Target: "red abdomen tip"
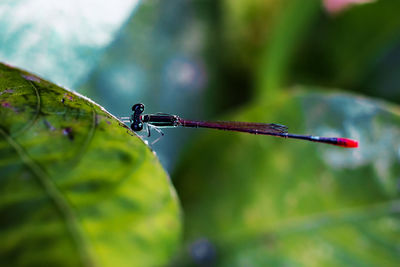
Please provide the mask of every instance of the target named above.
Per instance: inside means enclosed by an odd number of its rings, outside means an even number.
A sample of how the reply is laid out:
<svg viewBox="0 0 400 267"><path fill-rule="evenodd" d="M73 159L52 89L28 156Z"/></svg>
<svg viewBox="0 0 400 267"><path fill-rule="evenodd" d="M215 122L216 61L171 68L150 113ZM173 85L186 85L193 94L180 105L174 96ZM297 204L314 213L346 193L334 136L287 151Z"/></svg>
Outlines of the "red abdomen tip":
<svg viewBox="0 0 400 267"><path fill-rule="evenodd" d="M350 148L357 148L358 146L358 141L350 139L344 138L337 138L337 143L338 141L337 145L340 146Z"/></svg>

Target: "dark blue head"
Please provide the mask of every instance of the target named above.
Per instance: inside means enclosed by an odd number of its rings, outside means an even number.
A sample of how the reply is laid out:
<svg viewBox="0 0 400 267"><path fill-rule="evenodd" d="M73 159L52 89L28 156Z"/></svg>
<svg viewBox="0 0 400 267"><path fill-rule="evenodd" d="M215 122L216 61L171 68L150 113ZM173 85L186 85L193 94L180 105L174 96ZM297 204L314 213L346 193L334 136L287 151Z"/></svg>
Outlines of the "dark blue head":
<svg viewBox="0 0 400 267"><path fill-rule="evenodd" d="M132 112L133 110L135 114L139 115L144 112L144 105L141 103L139 103L132 106Z"/></svg>
<svg viewBox="0 0 400 267"><path fill-rule="evenodd" d="M132 124L131 125L131 129L134 131L141 131L143 128L143 123L141 117L141 115L144 111L144 105L140 103L139 103L132 106L133 115L131 117Z"/></svg>

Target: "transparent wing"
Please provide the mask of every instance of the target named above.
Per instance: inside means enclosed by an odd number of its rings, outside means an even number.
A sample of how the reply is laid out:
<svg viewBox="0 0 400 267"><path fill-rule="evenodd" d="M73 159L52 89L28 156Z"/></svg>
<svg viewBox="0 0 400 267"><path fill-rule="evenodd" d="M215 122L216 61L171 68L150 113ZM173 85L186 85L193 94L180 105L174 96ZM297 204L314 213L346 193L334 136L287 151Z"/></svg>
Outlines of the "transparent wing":
<svg viewBox="0 0 400 267"><path fill-rule="evenodd" d="M184 127L194 127L209 128L225 130L245 132L256 134L287 133L288 129L286 126L280 124L270 123L262 123L240 122L218 121L213 122L203 121L195 121L180 119L180 125Z"/></svg>

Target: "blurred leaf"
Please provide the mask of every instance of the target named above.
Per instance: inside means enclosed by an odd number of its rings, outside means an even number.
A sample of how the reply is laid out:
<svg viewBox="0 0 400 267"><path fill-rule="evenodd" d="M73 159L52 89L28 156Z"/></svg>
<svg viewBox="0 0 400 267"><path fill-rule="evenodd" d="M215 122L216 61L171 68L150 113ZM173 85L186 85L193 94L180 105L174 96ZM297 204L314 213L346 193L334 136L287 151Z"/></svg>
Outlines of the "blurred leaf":
<svg viewBox="0 0 400 267"><path fill-rule="evenodd" d="M92 101L25 72L0 64L0 217L0 266L123 266L151 266L165 264L178 245L181 222L177 197L168 177L155 156L142 141L110 114Z"/></svg>
<svg viewBox="0 0 400 267"><path fill-rule="evenodd" d="M306 30L309 30L311 24L315 21L320 2L315 0L308 1L298 0L291 0L286 2L286 6L283 10L282 14L277 20L272 33L264 45L264 50L261 56L260 65L258 69L257 88L263 89L257 95L258 98L266 99L273 99L275 95L285 84L289 72L293 54L298 50L299 43L304 39Z"/></svg>
<svg viewBox="0 0 400 267"><path fill-rule="evenodd" d="M268 1L262 0L238 1L225 0L221 2L214 24L219 23L217 27L213 27L210 33L209 53L207 59L212 71L209 92L214 97L208 99L208 103L212 103L215 111L222 112L228 109L248 101L254 94L254 85L260 59L260 55L264 48L266 43L269 43L274 35L274 27L276 22L285 13L286 1Z"/></svg>
<svg viewBox="0 0 400 267"><path fill-rule="evenodd" d="M399 247L400 233L399 164L400 152L400 109L387 103L342 93L323 94L305 87L308 92L297 90L290 95L284 95L269 103L249 106L231 120L244 121L275 122L289 126L289 132L318 135L350 137L360 141L360 149L348 149L297 140L215 131L210 131L188 149L175 175L176 186L183 204L185 219L185 239L189 246L193 260L200 262L210 262L212 257L221 266L269 266L285 265L304 266L367 266L397 266L400 259Z"/></svg>
<svg viewBox="0 0 400 267"><path fill-rule="evenodd" d="M375 96L384 97L393 101L400 102L400 94L398 89L399 79L399 65L400 43L398 11L400 7L400 1L381 0L370 4L357 6L337 16L321 16L310 30L308 35L304 37L304 43L300 46L297 54L293 59L294 63L291 72L291 80L295 82L324 85L330 87L341 87Z"/></svg>
<svg viewBox="0 0 400 267"><path fill-rule="evenodd" d="M96 65L105 47L111 43L115 35L137 5L139 0L129 0L103 1L91 0L81 1L77 0L61 1L33 0L3 0L0 4L0 33L2 40L0 47L0 58L4 61L29 69L55 82L71 87L85 79L89 71Z"/></svg>

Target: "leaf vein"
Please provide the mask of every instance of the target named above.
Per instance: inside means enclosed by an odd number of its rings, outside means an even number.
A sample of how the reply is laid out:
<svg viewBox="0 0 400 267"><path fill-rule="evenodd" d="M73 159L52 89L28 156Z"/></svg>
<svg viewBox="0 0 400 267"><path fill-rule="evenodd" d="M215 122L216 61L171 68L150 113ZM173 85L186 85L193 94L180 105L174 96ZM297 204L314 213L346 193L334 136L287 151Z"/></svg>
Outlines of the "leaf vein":
<svg viewBox="0 0 400 267"><path fill-rule="evenodd" d="M75 244L80 255L83 266L95 266L94 259L90 252L88 242L84 236L83 231L79 225L78 220L69 203L68 202L59 190L48 174L32 159L16 141L1 128L0 129L0 133L4 138L14 149L18 154L25 165L31 170L35 177L37 177L39 184L43 187L45 191L52 200L54 204L62 216L64 217L67 228Z"/></svg>
<svg viewBox="0 0 400 267"><path fill-rule="evenodd" d="M31 82L29 82L29 83L34 90L35 92L37 102L36 107L36 111L32 119L27 122L24 127L16 131L12 134L12 137L15 137L21 134L31 128L37 120L39 116L39 114L41 107L41 103L39 91L37 87Z"/></svg>

